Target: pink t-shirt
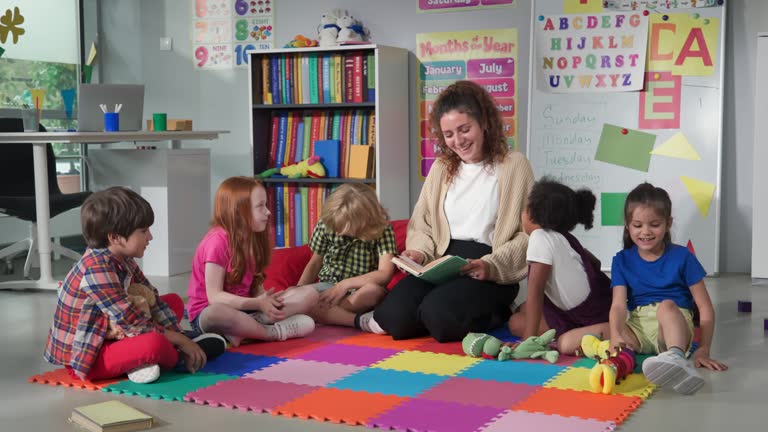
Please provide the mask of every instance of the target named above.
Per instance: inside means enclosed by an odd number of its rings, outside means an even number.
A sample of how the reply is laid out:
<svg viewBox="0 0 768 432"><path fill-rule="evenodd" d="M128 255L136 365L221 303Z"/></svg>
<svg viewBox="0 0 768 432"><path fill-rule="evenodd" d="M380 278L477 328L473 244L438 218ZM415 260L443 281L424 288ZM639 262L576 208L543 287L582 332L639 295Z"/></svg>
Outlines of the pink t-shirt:
<svg viewBox="0 0 768 432"><path fill-rule="evenodd" d="M226 269L227 274L232 271L231 263L232 257L226 231L220 227L213 227L203 238L197 248L193 260L192 271L188 288L189 301L187 306L189 321L194 320L205 307L209 304L206 292L205 277L205 264L209 262L214 263ZM224 291L243 297L249 297L251 284L254 277L254 272L252 268L246 270L240 283L232 285L224 284Z"/></svg>

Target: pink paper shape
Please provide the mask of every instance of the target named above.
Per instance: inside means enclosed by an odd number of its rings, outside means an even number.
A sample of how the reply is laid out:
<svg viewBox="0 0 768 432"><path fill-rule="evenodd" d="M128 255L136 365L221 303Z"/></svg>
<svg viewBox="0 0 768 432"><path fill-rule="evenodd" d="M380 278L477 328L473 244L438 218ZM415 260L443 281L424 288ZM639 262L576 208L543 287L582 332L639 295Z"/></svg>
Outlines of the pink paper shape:
<svg viewBox="0 0 768 432"><path fill-rule="evenodd" d="M368 422L367 427L377 427L383 429L395 429L407 431L458 432L475 431L484 425L492 422L503 410L497 408L468 405L447 402L412 399L373 419ZM524 429L509 429L513 430L526 430Z"/></svg>
<svg viewBox="0 0 768 432"><path fill-rule="evenodd" d="M365 347L343 344L331 344L305 353L296 357L305 360L310 360L329 363L335 363L359 366L367 366L385 359L401 351L398 350L372 347Z"/></svg>
<svg viewBox="0 0 768 432"><path fill-rule="evenodd" d="M294 359L289 359L284 362L278 363L270 367L245 375L244 378L299 384L322 387L361 370L365 368L362 367Z"/></svg>
<svg viewBox="0 0 768 432"><path fill-rule="evenodd" d="M617 425L611 422L602 422L593 420L525 412L526 411L509 411L492 423L482 429L482 432L504 432L516 430L522 431L526 430L530 430L538 432L560 432L564 431L573 432L606 432L613 431Z"/></svg>
<svg viewBox="0 0 768 432"><path fill-rule="evenodd" d="M316 390L317 387L287 383L241 378L236 380L224 381L212 386L189 393L184 397L185 401L201 404L207 404L213 406L220 406L247 411L248 410L259 412L271 412L272 408L276 407Z"/></svg>
<svg viewBox="0 0 768 432"><path fill-rule="evenodd" d="M419 398L424 399L469 404L506 409L513 407L517 402L526 398L540 388L538 386L463 378L464 377L454 377L420 394Z"/></svg>

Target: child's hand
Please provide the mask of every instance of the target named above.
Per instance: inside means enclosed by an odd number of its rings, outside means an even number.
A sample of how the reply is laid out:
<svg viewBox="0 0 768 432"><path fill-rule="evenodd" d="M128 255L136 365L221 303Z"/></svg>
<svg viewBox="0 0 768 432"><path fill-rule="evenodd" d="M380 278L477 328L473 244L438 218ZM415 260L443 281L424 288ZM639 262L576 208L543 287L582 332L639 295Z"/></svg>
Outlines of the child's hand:
<svg viewBox="0 0 768 432"><path fill-rule="evenodd" d="M283 304L283 298L285 291L275 292L275 289L269 289L257 297L259 309L267 315L272 321L279 321L285 318L285 314L282 310Z"/></svg>
<svg viewBox="0 0 768 432"><path fill-rule="evenodd" d="M460 269L463 274L477 280L486 280L489 275L488 267L488 263L480 259L467 259L468 264L464 266Z"/></svg>
<svg viewBox="0 0 768 432"><path fill-rule="evenodd" d="M180 355L182 358L187 369L190 373L194 373L206 365L207 359L205 353L198 344L187 338L186 340L178 345L180 351Z"/></svg>
<svg viewBox="0 0 768 432"><path fill-rule="evenodd" d="M329 306L338 305L344 298L348 291L348 288L342 283L338 283L333 287L323 292L320 296L320 302L325 304Z"/></svg>
<svg viewBox="0 0 768 432"><path fill-rule="evenodd" d="M699 348L694 352L693 359L694 365L697 367L701 367L709 369L709 370L724 371L728 369L727 365L710 357L709 350L704 348Z"/></svg>
<svg viewBox="0 0 768 432"><path fill-rule="evenodd" d="M415 250L405 250L400 254L414 261L419 264L423 264L425 260L425 256L422 252Z"/></svg>

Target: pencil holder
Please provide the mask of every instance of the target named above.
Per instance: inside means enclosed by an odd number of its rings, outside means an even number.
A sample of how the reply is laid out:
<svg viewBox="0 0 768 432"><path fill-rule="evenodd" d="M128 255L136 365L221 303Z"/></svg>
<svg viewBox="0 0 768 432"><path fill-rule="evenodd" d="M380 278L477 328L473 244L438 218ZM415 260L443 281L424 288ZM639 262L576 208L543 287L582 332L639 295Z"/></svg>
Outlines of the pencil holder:
<svg viewBox="0 0 768 432"><path fill-rule="evenodd" d="M153 113L153 131L167 131L167 113Z"/></svg>
<svg viewBox="0 0 768 432"><path fill-rule="evenodd" d="M108 112L104 114L104 131L109 132L115 132L119 131L119 113L115 112Z"/></svg>

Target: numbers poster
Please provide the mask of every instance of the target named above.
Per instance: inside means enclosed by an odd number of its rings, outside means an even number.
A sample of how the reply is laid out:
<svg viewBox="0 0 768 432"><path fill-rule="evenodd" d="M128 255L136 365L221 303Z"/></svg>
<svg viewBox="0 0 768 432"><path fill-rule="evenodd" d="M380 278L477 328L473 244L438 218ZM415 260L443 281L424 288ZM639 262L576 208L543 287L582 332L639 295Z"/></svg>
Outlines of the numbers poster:
<svg viewBox="0 0 768 432"><path fill-rule="evenodd" d="M194 68L199 70L210 69L228 69L234 67L247 67L248 63L247 51L257 49L272 49L274 44L274 32L275 0L195 0L192 23L193 59Z"/></svg>

